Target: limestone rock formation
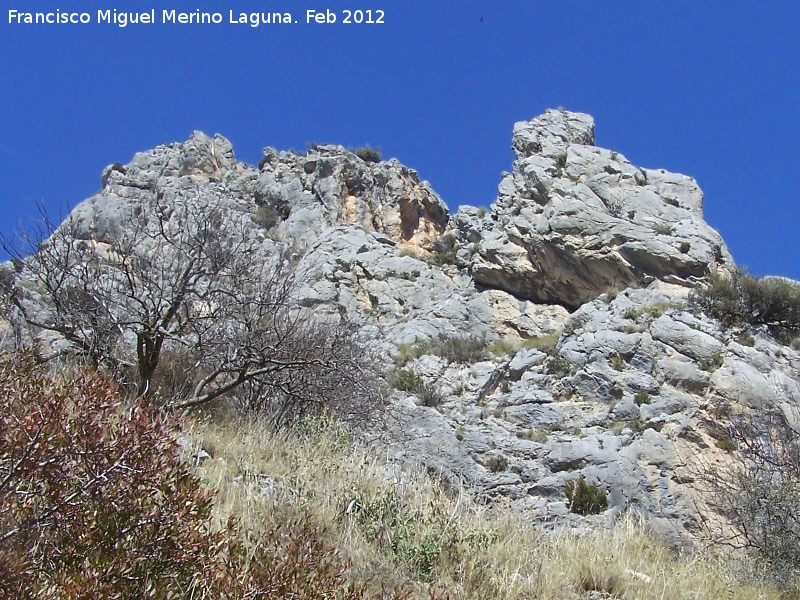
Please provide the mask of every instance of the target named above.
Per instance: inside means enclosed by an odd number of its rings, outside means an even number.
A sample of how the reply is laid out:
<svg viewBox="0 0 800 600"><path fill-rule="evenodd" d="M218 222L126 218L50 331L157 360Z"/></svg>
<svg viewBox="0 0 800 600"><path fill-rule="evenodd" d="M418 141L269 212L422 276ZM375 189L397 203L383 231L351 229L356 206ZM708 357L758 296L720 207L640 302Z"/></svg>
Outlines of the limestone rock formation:
<svg viewBox="0 0 800 600"><path fill-rule="evenodd" d="M402 165L395 159L375 164L367 162L340 146L316 145L304 155L265 148L260 172L253 186L255 202L266 211L275 211L281 214L283 222L278 225L277 236L302 246L303 241L314 237L330 226L346 224L358 226L366 230L384 233L405 247L426 250L445 229L448 221L447 207L426 182L420 180L417 172Z"/></svg>
<svg viewBox="0 0 800 600"><path fill-rule="evenodd" d="M702 220L702 194L694 179L660 170L637 168L619 153L594 146L594 122L589 115L552 110L527 123L519 123L514 127L513 147L517 157L511 173L504 174L493 209L480 221L457 214L455 220L465 241L477 245L471 268L477 282L536 302L557 303L573 309L607 291L647 285L656 279L689 287L701 281L713 270L733 264L722 238Z"/></svg>
<svg viewBox="0 0 800 600"><path fill-rule="evenodd" d="M734 266L723 240L702 218L703 195L694 179L660 170L637 168L619 153L594 146L594 121L588 115L557 110L514 126L513 147L517 157L510 173L504 174L491 210L463 206L452 216L427 182L394 159L370 164L340 146L319 145L302 154L266 148L258 168L236 161L229 141L195 132L189 140L140 153L127 165L113 164L102 172L102 190L76 207L71 216L81 238L101 246L124 231L144 200L155 201L167 211L178 203L216 204L236 223L255 262L277 247L291 248L305 279L297 302L323 318L347 318L383 347L388 385L405 372L418 387L394 385L389 431L376 434L393 460L424 464L429 470L487 500L504 499L545 526L578 527L609 522L624 511L636 511L676 545L698 538L702 524L692 462L722 460L719 423L732 410L755 409L767 401L790 410L800 406L800 353L779 343L764 328L751 330L753 345L742 345L740 333L689 309L687 293L714 272ZM564 485L582 476L609 491L609 509L596 518L568 513ZM0 345L7 343L13 329L0 322ZM19 276L10 266L2 271L4 280Z"/></svg>

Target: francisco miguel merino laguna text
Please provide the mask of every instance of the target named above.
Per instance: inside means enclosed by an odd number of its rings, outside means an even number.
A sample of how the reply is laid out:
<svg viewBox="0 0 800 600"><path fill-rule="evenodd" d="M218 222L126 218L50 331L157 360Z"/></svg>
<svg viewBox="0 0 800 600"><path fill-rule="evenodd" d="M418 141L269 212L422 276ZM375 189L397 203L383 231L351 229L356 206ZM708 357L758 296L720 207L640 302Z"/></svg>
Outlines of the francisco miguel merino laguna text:
<svg viewBox="0 0 800 600"><path fill-rule="evenodd" d="M39 12L24 12L11 9L8 13L8 24L89 24L93 22L100 24L114 24L120 27L125 27L130 24L156 24L156 9L142 12L124 12L113 9L97 11L96 20L87 12L63 12L59 10L45 13ZM202 12L198 9L193 12L179 12L173 9L162 9L161 15L161 24L220 24L224 22L223 14L217 12ZM264 24L296 23L290 12L274 12L236 13L230 9L227 24L247 24L254 28ZM313 14L317 11L306 11Z"/></svg>

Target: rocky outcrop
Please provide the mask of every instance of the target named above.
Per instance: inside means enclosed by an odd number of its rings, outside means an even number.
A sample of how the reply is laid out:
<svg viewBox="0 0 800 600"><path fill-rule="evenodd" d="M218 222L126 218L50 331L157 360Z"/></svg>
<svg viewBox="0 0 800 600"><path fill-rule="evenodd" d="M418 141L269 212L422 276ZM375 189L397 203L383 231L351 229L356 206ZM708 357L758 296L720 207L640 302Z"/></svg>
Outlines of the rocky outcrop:
<svg viewBox="0 0 800 600"><path fill-rule="evenodd" d="M316 145L304 155L265 149L260 172L253 186L255 202L264 209L280 212L283 220L277 225L276 236L301 246L330 226L346 224L385 234L405 247L420 250L430 249L433 243L444 231L448 222L447 207L426 182L420 180L417 172L402 165L395 159L375 164L363 160L340 146Z"/></svg>
<svg viewBox="0 0 800 600"><path fill-rule="evenodd" d="M686 301L678 295L658 291L629 289L611 299L605 296L583 306L566 320L555 345L515 349L507 355L468 365L450 363L425 355L409 367L448 394L434 412L409 394L400 395L397 455L424 462L448 481L467 481L472 489L488 498L509 497L518 509L545 524L559 526L585 524L585 518L568 514L564 493L566 483L583 476L609 492L609 510L601 516L588 518L602 523L625 510L644 515L655 530L675 545L683 545L704 535L695 479L703 466L727 459L724 424L728 415L769 404L783 408L788 415L800 405L800 353L773 340L765 331L757 332L750 347L740 344L740 331L727 331L715 322L687 310Z"/></svg>
<svg viewBox="0 0 800 600"><path fill-rule="evenodd" d="M426 181L420 181L417 172L402 165L395 159L377 163L367 162L340 146L316 146L304 154L277 151L268 147L258 168L236 161L230 142L217 134L213 139L196 131L187 142L164 145L138 155L127 165L116 163L104 169L101 179L104 189L76 207L71 216L83 227L85 236L100 240L117 235L119 226L124 226L136 204L146 197L155 197L166 205L178 198L189 198L199 203L217 202L232 211L249 213L257 226L273 240L289 244L301 251L330 226L349 225L385 234L404 247L426 253L446 228L449 217L446 206Z"/></svg>
<svg viewBox="0 0 800 600"><path fill-rule="evenodd" d="M511 172L504 175L491 211L479 220L460 213L453 219L465 243L476 244L471 267L476 281L485 286L502 289L519 297L545 303L558 303L573 309L607 291L643 286L657 280L689 286L702 282L713 270L733 264L722 238L702 220L702 193L693 178L658 170L637 168L618 152L594 147L594 124L591 116L551 109L537 119L514 126L513 146L517 157Z"/></svg>
<svg viewBox="0 0 800 600"><path fill-rule="evenodd" d="M517 157L511 173L504 174L491 210L463 206L453 217L427 182L395 160L370 163L339 146L319 145L302 154L266 149L259 167L238 163L228 140L195 132L187 142L160 146L103 170L101 191L77 206L70 216L79 237L101 247L131 227L144 201L155 202L168 221L171 207L194 204L219 206L243 238L239 247L258 262L278 247L288 248L305 280L297 295L298 304L325 318L345 317L383 347L388 387L403 373L407 383L393 388L391 418L377 436L393 460L421 463L442 478L488 500L503 499L546 526L602 524L631 509L644 516L657 531L678 545L697 538L702 526L693 474L695 460L724 460L725 452L718 445L722 422L730 412L756 410L766 402L791 412L800 405L800 354L770 337L766 330L732 331L689 309L687 292L714 271L734 266L723 241L702 219L702 194L695 181L683 175L635 167L619 153L595 147L593 118L579 113L551 110L535 120L514 125L513 147ZM582 476L610 492L607 512L586 518L568 512L564 485ZM0 320L0 346L19 333ZM14 268L0 273L13 279Z"/></svg>

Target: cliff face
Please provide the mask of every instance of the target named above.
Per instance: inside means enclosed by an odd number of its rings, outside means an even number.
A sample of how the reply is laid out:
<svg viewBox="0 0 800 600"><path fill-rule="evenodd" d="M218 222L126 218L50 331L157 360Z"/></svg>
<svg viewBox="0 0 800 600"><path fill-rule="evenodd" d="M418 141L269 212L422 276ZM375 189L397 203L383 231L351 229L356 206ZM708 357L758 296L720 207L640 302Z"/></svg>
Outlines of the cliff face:
<svg viewBox="0 0 800 600"><path fill-rule="evenodd" d="M627 509L646 515L654 528L677 543L697 538L702 526L693 474L696 463L727 460L718 444L720 415L733 407L757 407L766 400L787 410L800 405L800 354L756 330L752 345L741 345L737 332L690 310L685 299L691 288L734 266L723 240L702 218L702 193L693 178L634 166L619 153L594 146L594 122L589 115L550 110L541 117L514 126L513 146L517 159L499 184L498 198L488 211L464 206L453 216L428 183L395 160L370 164L339 146L317 146L304 155L267 148L258 168L237 162L229 141L195 132L187 142L159 147L103 171L101 192L79 204L71 214L83 238L101 246L118 236L143 199L157 197L158 202L217 203L241 224L254 261L283 245L292 248L307 276L298 302L322 317L345 315L384 348L389 372L412 374L419 388L395 384L388 454L395 460L421 462L447 480L464 482L477 496L506 500L541 522L579 527L588 522L606 522ZM609 491L609 510L588 519L567 512L563 486L582 475ZM452 351L454 344L477 339L472 354Z"/></svg>

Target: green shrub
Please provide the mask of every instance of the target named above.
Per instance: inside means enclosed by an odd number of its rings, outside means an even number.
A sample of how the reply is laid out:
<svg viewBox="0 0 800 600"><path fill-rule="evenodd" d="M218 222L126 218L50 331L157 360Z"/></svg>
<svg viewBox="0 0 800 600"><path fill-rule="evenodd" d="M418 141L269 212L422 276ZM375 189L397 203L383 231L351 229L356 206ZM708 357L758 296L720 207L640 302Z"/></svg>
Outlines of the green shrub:
<svg viewBox="0 0 800 600"><path fill-rule="evenodd" d="M421 340L417 340L411 344L402 344L398 346L399 356L394 360L402 366L410 359L415 359L425 355L432 355L440 357L450 363L474 363L488 358L487 343L483 338L476 336L469 336L454 334L441 334L437 337Z"/></svg>
<svg viewBox="0 0 800 600"><path fill-rule="evenodd" d="M664 202L669 205L676 207L680 207L681 206L678 200L674 198L668 197L669 198L664 198Z"/></svg>
<svg viewBox="0 0 800 600"><path fill-rule="evenodd" d="M654 227L655 232L660 235L672 235L675 230L673 226L667 224L661 223L657 223Z"/></svg>
<svg viewBox="0 0 800 600"><path fill-rule="evenodd" d="M565 488L565 492L570 511L582 515L598 514L604 511L608 508L607 497L607 492L599 488L596 483L588 484L582 474L578 480L572 480L566 483Z"/></svg>
<svg viewBox="0 0 800 600"><path fill-rule="evenodd" d="M569 374L571 370L571 363L566 359L560 356L554 356L549 359L546 364L546 374L564 375Z"/></svg>
<svg viewBox="0 0 800 600"><path fill-rule="evenodd" d="M695 290L690 297L690 301L709 316L717 319L727 326L747 324L754 325L766 325L781 331L800 328L800 285L781 278L772 277L760 278L752 275L741 269L737 269L728 277L718 273L711 276L708 287Z"/></svg>
<svg viewBox="0 0 800 600"><path fill-rule="evenodd" d="M724 361L723 353L719 351L714 353L713 353L711 357L707 359L702 359L698 361L698 367L702 370L712 373L721 367Z"/></svg>
<svg viewBox="0 0 800 600"><path fill-rule="evenodd" d="M428 261L440 267L447 264L457 265L457 251L460 246L455 235L450 232L440 237L433 245L433 250Z"/></svg>
<svg viewBox="0 0 800 600"><path fill-rule="evenodd" d="M739 334L736 338L736 342L744 346L753 347L755 344L755 338L750 334L746 332Z"/></svg>
<svg viewBox="0 0 800 600"><path fill-rule="evenodd" d="M397 370L388 382L391 387L400 391L415 393L424 387L424 380L411 369L409 368Z"/></svg>
<svg viewBox="0 0 800 600"><path fill-rule="evenodd" d="M291 207L287 204L276 206L269 204L259 206L255 214L252 218L254 222L268 230L272 229L283 221L287 219L291 211Z"/></svg>
<svg viewBox="0 0 800 600"><path fill-rule="evenodd" d="M355 154L360 158L366 162L371 163L379 163L381 160L381 155L380 148L372 148L368 146L364 146L356 149Z"/></svg>
<svg viewBox="0 0 800 600"><path fill-rule="evenodd" d="M423 378L415 373L412 369L407 368L397 370L389 380L389 385L395 389L413 394L419 398L422 405L435 408L444 402L444 397L434 385L425 382Z"/></svg>
<svg viewBox="0 0 800 600"><path fill-rule="evenodd" d="M634 400L637 405L640 406L644 404L649 404L651 399L649 393L645 391L640 391L635 394Z"/></svg>
<svg viewBox="0 0 800 600"><path fill-rule="evenodd" d="M688 242L682 242L680 245L679 249L681 253L685 254L689 252L691 248L691 244Z"/></svg>
<svg viewBox="0 0 800 600"><path fill-rule="evenodd" d="M485 464L488 470L493 473L501 472L506 470L508 465L508 461L506 457L501 454L493 455L487 459Z"/></svg>

